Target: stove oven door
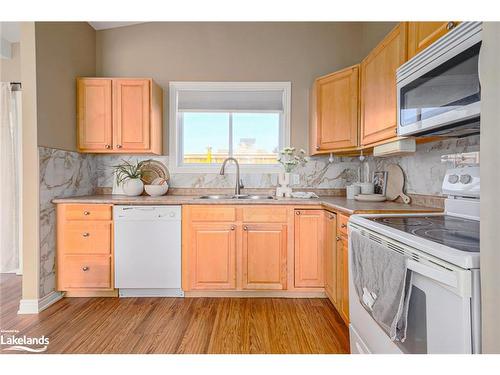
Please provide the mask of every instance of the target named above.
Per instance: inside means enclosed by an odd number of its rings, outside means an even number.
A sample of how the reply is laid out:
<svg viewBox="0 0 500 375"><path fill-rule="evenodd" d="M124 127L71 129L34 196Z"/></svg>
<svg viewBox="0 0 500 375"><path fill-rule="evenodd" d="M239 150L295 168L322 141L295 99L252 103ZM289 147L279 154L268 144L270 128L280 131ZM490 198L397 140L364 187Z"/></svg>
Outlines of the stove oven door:
<svg viewBox="0 0 500 375"><path fill-rule="evenodd" d="M412 272L412 289L409 308L407 338L404 343L396 343L404 353L416 354L421 353L449 353L464 354L472 352L471 316L470 287L459 287L470 285L471 273L465 270L455 271L436 265L429 265L420 263L413 260L408 260L408 267Z"/></svg>

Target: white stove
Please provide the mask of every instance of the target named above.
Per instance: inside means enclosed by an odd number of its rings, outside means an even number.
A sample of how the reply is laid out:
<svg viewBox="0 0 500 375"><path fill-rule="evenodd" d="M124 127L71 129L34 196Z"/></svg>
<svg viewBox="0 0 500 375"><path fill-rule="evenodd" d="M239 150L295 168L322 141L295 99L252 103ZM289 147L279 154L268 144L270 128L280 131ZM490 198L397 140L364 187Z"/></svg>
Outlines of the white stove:
<svg viewBox="0 0 500 375"><path fill-rule="evenodd" d="M408 257L407 265L412 274L412 288L408 318L408 338L404 343L391 341L360 303L359 298L350 279L350 314L351 352L393 353L480 353L480 291L479 270L480 266L479 237L479 202L480 189L479 166L469 166L447 170L441 190L447 195L444 213L430 214L353 215L349 222L349 231L355 231L383 245L386 249L404 254Z"/></svg>

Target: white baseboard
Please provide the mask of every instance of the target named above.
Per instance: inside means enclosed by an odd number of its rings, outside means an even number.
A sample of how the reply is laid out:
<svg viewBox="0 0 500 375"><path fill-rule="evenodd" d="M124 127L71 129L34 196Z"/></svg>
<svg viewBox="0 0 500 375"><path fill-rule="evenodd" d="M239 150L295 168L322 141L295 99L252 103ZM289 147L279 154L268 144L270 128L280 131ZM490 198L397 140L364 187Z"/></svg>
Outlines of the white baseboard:
<svg viewBox="0 0 500 375"><path fill-rule="evenodd" d="M45 296L39 299L21 299L19 306L18 314L37 314L50 306L59 300L63 298L63 293L53 291Z"/></svg>

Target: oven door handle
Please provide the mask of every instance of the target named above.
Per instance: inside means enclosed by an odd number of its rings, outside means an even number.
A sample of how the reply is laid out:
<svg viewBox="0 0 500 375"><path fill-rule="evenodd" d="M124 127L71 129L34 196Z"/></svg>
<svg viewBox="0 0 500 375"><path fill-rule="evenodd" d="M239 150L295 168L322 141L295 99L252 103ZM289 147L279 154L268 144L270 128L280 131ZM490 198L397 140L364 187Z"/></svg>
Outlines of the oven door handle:
<svg viewBox="0 0 500 375"><path fill-rule="evenodd" d="M427 266L411 259L407 259L407 268L412 271L437 281L454 288L459 288L459 282L456 273L453 271L446 270L442 270L435 268Z"/></svg>

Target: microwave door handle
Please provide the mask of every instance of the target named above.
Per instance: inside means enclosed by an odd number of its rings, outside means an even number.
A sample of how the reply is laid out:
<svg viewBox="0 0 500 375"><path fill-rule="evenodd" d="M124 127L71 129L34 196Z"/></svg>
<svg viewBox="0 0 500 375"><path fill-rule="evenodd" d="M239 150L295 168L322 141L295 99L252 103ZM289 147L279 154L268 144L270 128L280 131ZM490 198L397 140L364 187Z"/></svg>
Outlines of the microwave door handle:
<svg viewBox="0 0 500 375"><path fill-rule="evenodd" d="M441 270L427 266L413 260L409 259L407 261L407 268L412 271L437 281L454 288L458 288L458 281L455 272L451 271L447 271Z"/></svg>

